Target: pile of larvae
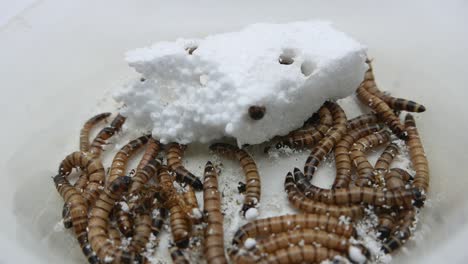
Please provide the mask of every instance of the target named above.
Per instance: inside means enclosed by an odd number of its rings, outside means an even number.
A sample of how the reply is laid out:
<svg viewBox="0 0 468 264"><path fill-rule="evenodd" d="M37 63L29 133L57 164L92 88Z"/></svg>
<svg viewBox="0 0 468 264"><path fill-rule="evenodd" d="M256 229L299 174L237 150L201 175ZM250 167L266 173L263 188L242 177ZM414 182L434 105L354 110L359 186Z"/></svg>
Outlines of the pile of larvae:
<svg viewBox="0 0 468 264"><path fill-rule="evenodd" d="M158 236L167 216L172 237L169 250L174 263L189 263L188 257L194 236L199 236L203 246L203 261L210 263L317 263L330 259L335 263L365 263L373 260L369 250L361 244L353 223L363 218L365 208L372 208L379 219L377 229L384 253L394 252L410 238L418 211L424 204L429 183L428 162L412 115L406 114L404 124L399 119L399 111L422 112L426 109L415 102L389 96L377 89L370 62L369 69L357 90L357 95L361 102L371 108L374 112L348 120L342 108L336 102L328 101L300 128L286 135L274 139L277 147L305 148L311 151L303 171L295 168L285 176L284 188L291 205L301 213L253 220L238 229L226 251L224 245L222 202L218 186L218 170L209 160L205 165L203 182L188 171L181 162L186 146L176 143L162 144L149 134L128 142L117 152L107 173L100 157L107 140L120 130L126 119L120 114L89 143L90 128L112 115L106 112L93 117L85 123L80 134L80 150L69 154L60 164L58 173L53 179L56 187L65 202L62 213L65 227L72 229L89 263L149 263L148 242ZM215 153L239 161L246 178L239 191L245 194L240 211L244 215L260 205L261 188L259 172L253 159L246 150L226 143L214 143L209 149ZM332 189L323 189L310 183L320 163L329 154L334 156L336 167L336 177ZM399 139L404 140L409 150L414 175L400 168L389 168L401 145L394 142ZM128 159L144 146L144 155L136 168L126 175ZM366 158L366 150L383 145L385 149L373 167ZM72 185L68 178L74 167L82 173ZM199 209L195 191L203 191L203 210ZM193 232L194 225L203 226L203 232Z"/></svg>

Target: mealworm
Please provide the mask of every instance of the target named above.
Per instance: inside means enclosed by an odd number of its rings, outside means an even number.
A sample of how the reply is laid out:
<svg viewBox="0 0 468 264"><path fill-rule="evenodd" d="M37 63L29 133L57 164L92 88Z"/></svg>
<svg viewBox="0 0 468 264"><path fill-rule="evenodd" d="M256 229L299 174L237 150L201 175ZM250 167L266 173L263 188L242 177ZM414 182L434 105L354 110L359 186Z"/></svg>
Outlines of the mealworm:
<svg viewBox="0 0 468 264"><path fill-rule="evenodd" d="M89 119L83 126L83 127L80 132L80 142L79 147L80 145L80 151L84 152L88 152L89 150L90 145L89 140L89 135L91 128L101 121L105 119L111 115L111 113L102 113L97 115L96 115Z"/></svg>
<svg viewBox="0 0 468 264"><path fill-rule="evenodd" d="M306 263L320 263L325 260L333 258L340 255L340 253L334 250L323 247L319 247L312 245L307 245L299 246L295 245L287 248L280 249L272 253L267 256L265 261L259 263L274 263L283 264Z"/></svg>
<svg viewBox="0 0 468 264"><path fill-rule="evenodd" d="M161 166L162 161L158 159L153 159L148 161L146 165L142 168L138 169L136 173L132 178L132 184L129 191L130 194L133 195L145 185L153 176L157 174ZM130 206L130 204L129 205L129 206L132 210L134 206Z"/></svg>
<svg viewBox="0 0 468 264"><path fill-rule="evenodd" d="M165 219L166 219L168 214L168 210L166 208L160 207L156 214L154 210L153 209L152 216L152 222L151 229L154 236L157 237L161 231L164 224Z"/></svg>
<svg viewBox="0 0 468 264"><path fill-rule="evenodd" d="M334 150L336 169L336 175L335 180L333 184L333 188L343 188L347 187L351 181L352 169L352 161L350 157L350 149L353 143L360 138L364 137L383 128L381 124L371 124L369 125L363 125L362 127L349 131L336 145Z"/></svg>
<svg viewBox="0 0 468 264"><path fill-rule="evenodd" d="M136 169L137 172L142 169L151 161L155 159L158 155L161 149L161 143L153 138L154 137L150 137L147 143L147 145L144 153Z"/></svg>
<svg viewBox="0 0 468 264"><path fill-rule="evenodd" d="M111 242L115 247L119 247L121 246L121 242L120 231L111 223L109 223L108 231L109 235L109 238Z"/></svg>
<svg viewBox="0 0 468 264"><path fill-rule="evenodd" d="M266 110L265 106L259 106L253 105L255 106L250 106L248 109L248 113L251 119L256 120L256 121L261 119L264 117Z"/></svg>
<svg viewBox="0 0 468 264"><path fill-rule="evenodd" d="M183 253L182 249L181 249L174 245L171 245L169 249L171 257L172 260L174 264L190 264L190 263Z"/></svg>
<svg viewBox="0 0 468 264"><path fill-rule="evenodd" d="M185 146L174 142L173 142L166 145L167 164L170 169L176 173L176 180L179 182L183 182L192 186L195 190L199 191L203 189L203 185L200 179L187 170L182 164L182 159Z"/></svg>
<svg viewBox="0 0 468 264"><path fill-rule="evenodd" d="M93 156L95 157L99 157L102 151L103 147L103 145L107 144L107 140L120 130L126 119L126 118L119 114L114 118L114 119L109 126L103 128L97 135L92 142L89 149L89 153Z"/></svg>
<svg viewBox="0 0 468 264"><path fill-rule="evenodd" d="M122 205L123 204L119 203L114 207L113 213L117 223L117 226L121 233L126 237L131 237L133 234L133 226L134 222L132 214L128 211L123 209Z"/></svg>
<svg viewBox="0 0 468 264"><path fill-rule="evenodd" d="M108 185L100 195L89 215L88 236L92 249L97 253L98 257L107 263L113 263L117 264L124 263L147 263L148 261L144 256L117 247L111 243L108 235L109 217L113 207L116 201L120 200L122 194L128 190L131 182L131 177L123 176L118 178Z"/></svg>
<svg viewBox="0 0 468 264"><path fill-rule="evenodd" d="M407 114L405 120L405 125L408 132L408 136L407 143L409 149L410 159L413 167L416 173L415 174L413 184L415 187L420 188L423 192L423 194L427 193L429 188L429 181L430 181L428 161L417 129L415 121L412 115Z"/></svg>
<svg viewBox="0 0 468 264"><path fill-rule="evenodd" d="M134 232L129 248L130 250L134 250L136 253L140 253L146 249L146 245L149 241L152 230L152 219L149 210L143 206L142 206L135 209L135 217Z"/></svg>
<svg viewBox="0 0 468 264"><path fill-rule="evenodd" d="M362 127L366 125L374 124L378 122L378 119L376 115L372 113L370 114L364 114L356 117L347 121L347 127L348 131L354 130Z"/></svg>
<svg viewBox="0 0 468 264"><path fill-rule="evenodd" d="M201 218L201 214L198 203L195 193L193 189L190 185L188 185L183 193L183 196L186 203L189 214L192 220L196 223L200 223L202 219Z"/></svg>
<svg viewBox="0 0 468 264"><path fill-rule="evenodd" d="M407 133L404 128L399 119L392 110L383 100L376 96L368 92L363 85L364 81L356 90L357 96L361 102L365 104L374 110L379 116L399 138L403 139L407 138Z"/></svg>
<svg viewBox="0 0 468 264"><path fill-rule="evenodd" d="M216 171L211 162L209 160L205 166L204 175L204 188L203 192L204 202L204 214L207 225L204 234L205 241L204 242L204 254L205 258L209 264L228 263L224 251L224 242L223 215L221 211L221 197L218 188L218 176Z"/></svg>
<svg viewBox="0 0 468 264"><path fill-rule="evenodd" d="M374 167L375 167L375 173L379 173L386 172L389 168L391 163L399 151L398 145L396 143L392 143L387 146L379 157Z"/></svg>
<svg viewBox="0 0 468 264"><path fill-rule="evenodd" d="M385 253L390 253L396 250L406 243L412 234L411 230L414 224L416 217L417 213L415 209L410 209L399 212L399 218L400 216L399 224L392 231L392 235L383 243L382 250Z"/></svg>
<svg viewBox="0 0 468 264"><path fill-rule="evenodd" d="M402 111L417 112L423 112L427 109L424 106L416 102L401 98L397 98L390 96L383 92L379 90L378 86L377 86L373 72L373 68L370 60L365 61L369 67L365 75L364 81L361 85L370 93L378 97L384 101L389 107L397 111L404 110Z"/></svg>
<svg viewBox="0 0 468 264"><path fill-rule="evenodd" d="M330 101L326 101L325 106L331 111L333 119L333 125L326 134L324 138L320 140L318 144L313 148L309 156L306 161L304 168L304 172L308 180L311 180L319 164L323 159L341 139L347 130L346 126L347 120L346 115L342 108L336 103Z"/></svg>
<svg viewBox="0 0 468 264"><path fill-rule="evenodd" d="M383 190L375 188L354 186L345 188L335 189L325 189L314 186L309 183L309 185L303 173L299 169L295 168L294 172L294 176L298 189L303 192L306 197L328 204L344 205L357 204L363 203L381 207L382 206L393 206L399 208L412 208L413 205L418 206L422 196L421 191L417 188L413 188L409 189L401 188L394 190Z"/></svg>
<svg viewBox="0 0 468 264"><path fill-rule="evenodd" d="M100 263L99 259L90 247L88 239L87 227L88 225L88 206L86 201L83 197L80 192L73 187L71 185L65 177L65 175L58 175L53 178L56 188L59 193L64 200L69 209L69 214L71 218L72 227L78 241L83 252L89 263L94 264Z"/></svg>
<svg viewBox="0 0 468 264"><path fill-rule="evenodd" d="M318 142L323 138L329 129L333 122L331 112L326 106L322 106L319 110L319 123L316 127L312 127L305 129L299 129L291 132L287 135L279 138L280 140L276 145L277 149L287 146L293 148L302 148L315 145Z"/></svg>
<svg viewBox="0 0 468 264"><path fill-rule="evenodd" d="M260 202L261 190L261 182L259 173L255 162L251 156L244 150L232 145L224 143L216 143L209 146L210 150L216 153L232 158L234 157L238 159L243 170L246 178L246 187L245 196L242 208L242 211L245 213L248 209L256 206Z"/></svg>
<svg viewBox="0 0 468 264"><path fill-rule="evenodd" d="M163 166L160 171L158 176L161 190L159 194L159 198L162 202L163 206L169 210L171 231L175 244L180 248L184 248L188 247L191 230L191 223L187 213L187 207L184 200L178 192L174 188L172 179L166 167Z"/></svg>
<svg viewBox="0 0 468 264"><path fill-rule="evenodd" d="M133 140L132 140L120 149L116 154L113 160L111 165L108 179L108 183L112 183L116 179L121 176L125 175L125 172L129 157L135 153L138 149L145 145L151 136L149 135L145 135Z"/></svg>
<svg viewBox="0 0 468 264"><path fill-rule="evenodd" d="M373 171L374 169L365 156L365 152L371 148L378 146L385 143L389 141L391 135L389 131L384 130L366 136L356 141L351 148L350 157L352 159L357 171L357 178L355 182L355 186L371 186L375 181Z"/></svg>
<svg viewBox="0 0 468 264"><path fill-rule="evenodd" d="M354 235L355 231L353 227L340 221L338 217L328 215L310 214L296 214L292 215L284 215L255 220L248 223L239 228L234 235L232 242L233 246L241 246L247 238L260 238L283 232L290 231L296 229L300 230L309 229L319 229L349 238L350 236ZM237 252L231 251L231 254Z"/></svg>
<svg viewBox="0 0 468 264"><path fill-rule="evenodd" d="M98 198L100 190L104 184L105 176L105 171L102 164L100 160L94 159L82 152L77 151L70 154L62 161L59 167L59 175L70 175L72 168L78 168L88 175L89 182L82 194L86 201L89 206L93 205L95 200Z"/></svg>
<svg viewBox="0 0 468 264"><path fill-rule="evenodd" d="M288 172L285 182L284 187L288 197L288 199L293 206L298 209L305 213L324 214L328 214L337 217L342 216L342 215L351 217L353 219L357 219L361 218L363 214L363 210L362 206L358 205L340 206L327 204L320 202L318 202L308 198L302 193L297 189L292 173Z"/></svg>

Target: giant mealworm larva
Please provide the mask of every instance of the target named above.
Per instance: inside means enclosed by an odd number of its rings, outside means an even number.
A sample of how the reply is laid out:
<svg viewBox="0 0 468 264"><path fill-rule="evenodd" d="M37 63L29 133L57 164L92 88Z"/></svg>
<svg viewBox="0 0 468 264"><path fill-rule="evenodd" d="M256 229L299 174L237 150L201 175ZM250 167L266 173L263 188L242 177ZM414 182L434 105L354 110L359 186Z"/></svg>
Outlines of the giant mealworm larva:
<svg viewBox="0 0 468 264"><path fill-rule="evenodd" d="M205 239L204 246L204 255L207 263L212 264L228 263L224 251L224 244L223 215L221 211L221 197L218 188L218 176L216 171L211 162L208 161L205 167L204 174L204 189L203 193L204 201L204 212L207 225L204 234Z"/></svg>
<svg viewBox="0 0 468 264"><path fill-rule="evenodd" d="M110 183L100 195L95 205L89 213L88 238L92 248L97 254L100 259L107 263L121 264L122 263L147 263L148 261L144 256L117 247L111 243L108 233L109 217L113 207L116 201L120 200L122 194L128 190L131 182L131 178L127 176L123 176Z"/></svg>
<svg viewBox="0 0 468 264"><path fill-rule="evenodd" d="M377 174L385 172L389 169L391 163L399 151L398 145L396 143L392 143L387 146L379 157L374 167L375 169L375 173Z"/></svg>
<svg viewBox="0 0 468 264"><path fill-rule="evenodd" d="M104 184L105 176L105 171L102 164L99 159L94 159L82 152L77 151L70 154L62 161L59 167L59 174L64 175L70 174L73 168L79 168L88 175L89 182L82 194L86 201L88 205L92 205L99 195L100 190Z"/></svg>
<svg viewBox="0 0 468 264"><path fill-rule="evenodd" d="M323 138L329 129L333 122L331 112L326 106L322 106L319 110L319 123L316 127L312 127L305 129L300 129L290 132L287 136L280 137L280 141L276 144L276 148L281 148L287 146L293 148L303 148L309 146L313 146Z"/></svg>
<svg viewBox="0 0 468 264"><path fill-rule="evenodd" d="M142 168L140 168L132 178L132 184L130 188L129 192L132 196L134 194L148 182L153 176L157 174L159 169L161 166L161 160L157 159L153 159L148 161L146 165ZM129 206L131 209L134 207L129 204Z"/></svg>
<svg viewBox="0 0 468 264"><path fill-rule="evenodd" d="M143 205L135 209L135 219L134 230L131 242L129 248L135 252L140 253L146 249L146 245L149 241L152 230L152 220L150 212L149 213L149 208L145 208Z"/></svg>
<svg viewBox="0 0 468 264"><path fill-rule="evenodd" d="M413 186L421 189L425 193L427 193L429 188L429 181L430 181L428 161L425 154L424 148L421 141L418 130L417 130L415 121L412 115L407 114L405 118L405 125L408 132L408 136L407 143L409 150L410 157L412 165L416 173L414 177Z"/></svg>
<svg viewBox="0 0 468 264"><path fill-rule="evenodd" d="M107 140L120 130L126 119L126 118L119 114L114 118L114 119L109 126L103 128L97 135L92 142L89 149L90 154L94 157L99 157L102 151L103 147L103 145L107 144L106 140Z"/></svg>
<svg viewBox="0 0 468 264"><path fill-rule="evenodd" d="M162 166L158 176L161 190L159 194L159 197L163 204L165 208L169 209L171 231L175 244L180 248L185 248L188 246L190 237L191 229L191 222L187 211L187 207L183 198L176 190L173 185L173 181L166 167Z"/></svg>
<svg viewBox="0 0 468 264"><path fill-rule="evenodd" d="M199 208L198 202L194 191L192 187L188 185L183 193L183 196L186 203L189 214L189 215L193 221L197 224L201 222L202 218L201 212Z"/></svg>
<svg viewBox="0 0 468 264"><path fill-rule="evenodd" d="M90 247L88 239L87 227L88 225L88 206L86 201L78 190L77 190L72 186L70 184L64 175L59 174L53 178L57 190L64 200L69 209L69 214L71 218L71 222L74 232L82 250L89 263L94 264L100 263L99 259Z"/></svg>
<svg viewBox="0 0 468 264"><path fill-rule="evenodd" d="M379 116L399 138L404 139L407 137L407 133L404 128L399 119L392 110L383 100L376 96L368 92L363 85L364 81L356 90L357 96L361 102L365 104L374 110Z"/></svg>
<svg viewBox="0 0 468 264"><path fill-rule="evenodd" d="M113 209L114 217L117 223L117 226L121 233L126 237L131 237L133 234L133 226L134 222L132 214L128 211L128 207L125 211L122 205L123 202L119 202Z"/></svg>
<svg viewBox="0 0 468 264"><path fill-rule="evenodd" d="M363 203L381 207L382 206L394 206L400 208L413 208L414 205L418 206L423 196L418 188L407 189L401 188L390 191L369 187L363 187L355 186L337 189L324 189L309 184L304 175L299 169L295 168L294 172L294 176L298 189L303 192L305 196L310 198L327 204L346 205Z"/></svg>
<svg viewBox="0 0 468 264"><path fill-rule="evenodd" d="M375 114L372 113L368 114L364 114L356 117L347 121L347 127L348 131L354 130L362 127L366 125L374 124L378 122L378 118Z"/></svg>
<svg viewBox="0 0 468 264"><path fill-rule="evenodd" d="M384 243L381 250L385 253L390 253L396 250L406 243L410 237L412 233L412 228L416 218L417 212L414 208L412 209L404 210L399 213L399 224L392 230L392 234Z"/></svg>
<svg viewBox="0 0 468 264"><path fill-rule="evenodd" d="M111 242L114 246L119 247L121 246L121 242L120 231L111 223L109 223L108 231L109 235L109 238Z"/></svg>
<svg viewBox="0 0 468 264"><path fill-rule="evenodd" d="M154 137L150 137L147 143L147 145L144 153L136 169L137 172L142 169L151 161L155 159L158 155L160 151L161 147L161 143L153 138Z"/></svg>
<svg viewBox="0 0 468 264"><path fill-rule="evenodd" d="M382 126L378 124L373 124L369 125L365 125L359 128L349 131L336 145L334 150L336 169L336 175L335 180L333 184L333 188L343 188L347 187L351 181L352 169L352 163L350 155L350 149L353 143L357 140L381 129L382 129Z"/></svg>
<svg viewBox="0 0 468 264"><path fill-rule="evenodd" d="M325 106L331 111L333 118L333 125L326 134L324 138L313 148L309 156L306 161L304 168L304 172L306 177L310 182L319 164L323 159L341 139L344 134L346 133L347 129L346 125L347 121L346 115L342 108L336 103L330 101L326 101Z"/></svg>
<svg viewBox="0 0 468 264"><path fill-rule="evenodd" d="M284 187L288 197L288 199L293 206L298 209L305 213L324 214L329 214L337 217L342 216L348 216L353 219L357 219L362 217L364 211L362 206L358 205L340 206L322 203L308 198L302 193L298 190L294 181L294 178L291 172L288 172L285 181Z"/></svg>
<svg viewBox="0 0 468 264"><path fill-rule="evenodd" d="M282 264L316 263L320 263L325 260L333 258L340 255L340 253L334 250L323 247L318 247L313 245L309 245L305 244L307 245L299 246L295 245L287 248L283 248L276 251L272 253L267 256L265 261L261 261L260 263L267 263L271 264L275 263Z"/></svg>
<svg viewBox="0 0 468 264"><path fill-rule="evenodd" d="M89 135L91 128L101 121L105 119L111 115L111 113L102 113L97 115L96 115L91 118L87 121L86 122L80 132L80 151L84 152L88 152L89 150L90 145L89 140Z"/></svg>
<svg viewBox="0 0 468 264"><path fill-rule="evenodd" d="M246 188L244 201L242 209L244 213L250 208L254 207L260 202L261 190L261 182L259 173L255 162L251 156L244 150L232 145L224 143L216 143L209 146L210 150L214 152L219 154L224 155L230 158L234 158L234 157L238 159L243 170L246 178Z"/></svg>
<svg viewBox="0 0 468 264"><path fill-rule="evenodd" d="M152 136L146 135L138 138L134 140L132 140L120 149L116 154L113 160L111 165L108 179L108 183L112 183L116 179L121 176L125 175L125 172L129 157L134 154L137 150L147 143L148 139Z"/></svg>
<svg viewBox="0 0 468 264"><path fill-rule="evenodd" d="M181 160L182 160L184 150L186 146L173 142L167 145L166 153L167 157L167 163L168 167L176 173L176 180L179 182L183 182L188 184L192 186L195 190L199 191L203 189L203 185L200 179L187 170L182 164Z"/></svg>
<svg viewBox="0 0 468 264"><path fill-rule="evenodd" d="M174 264L190 264L189 260L186 258L182 250L175 245L173 245L169 247L169 250L171 258Z"/></svg>
<svg viewBox="0 0 468 264"><path fill-rule="evenodd" d="M355 182L356 186L371 186L375 181L373 173L374 169L365 156L365 152L371 148L378 146L385 143L389 140L391 135L389 131L384 130L366 136L356 141L351 148L350 156L353 161L355 167L357 171L357 178Z"/></svg>
<svg viewBox="0 0 468 264"><path fill-rule="evenodd" d="M417 112L423 112L426 110L424 106L413 101L405 99L392 97L381 91L379 89L376 83L374 74L373 73L373 68L370 60L365 61L369 67L365 75L363 83L361 85L370 93L378 97L384 101L389 107L397 111L404 110L402 111Z"/></svg>

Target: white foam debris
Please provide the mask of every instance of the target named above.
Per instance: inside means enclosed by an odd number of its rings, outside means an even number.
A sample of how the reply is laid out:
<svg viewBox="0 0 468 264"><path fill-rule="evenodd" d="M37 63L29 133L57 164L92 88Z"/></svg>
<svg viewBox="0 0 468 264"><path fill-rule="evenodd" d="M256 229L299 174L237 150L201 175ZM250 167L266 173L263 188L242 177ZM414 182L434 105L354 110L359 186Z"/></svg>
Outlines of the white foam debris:
<svg viewBox="0 0 468 264"><path fill-rule="evenodd" d="M122 211L127 212L129 212L129 208L127 203L124 201L123 201L119 202L119 203L121 207Z"/></svg>
<svg viewBox="0 0 468 264"><path fill-rule="evenodd" d="M142 76L125 87L115 92L114 98L123 105L122 114L128 116L129 127L143 129L151 129L163 142L176 141L184 144L197 141L206 142L226 136L237 138L238 145L262 143L276 135L283 135L300 126L328 99L338 99L350 95L360 83L367 68L365 63L366 53L365 47L345 34L333 28L329 23L308 21L285 24L257 24L249 26L241 31L210 36L203 39L179 39L174 42L160 42L151 47L138 49L127 53L127 62ZM247 109L251 106L263 106L266 110L263 118L256 121L249 117Z"/></svg>
<svg viewBox="0 0 468 264"><path fill-rule="evenodd" d="M244 247L247 249L251 249L255 247L256 245L256 240L252 238L247 238L244 243Z"/></svg>
<svg viewBox="0 0 468 264"><path fill-rule="evenodd" d="M258 217L259 213L257 209L252 207L253 208L249 208L245 213L245 216L246 220L250 221L254 220Z"/></svg>
<svg viewBox="0 0 468 264"><path fill-rule="evenodd" d="M348 255L353 262L353 263L357 263L362 264L360 263L365 263L367 259L366 258L362 253L361 249L358 248L354 246L350 246L348 250Z"/></svg>

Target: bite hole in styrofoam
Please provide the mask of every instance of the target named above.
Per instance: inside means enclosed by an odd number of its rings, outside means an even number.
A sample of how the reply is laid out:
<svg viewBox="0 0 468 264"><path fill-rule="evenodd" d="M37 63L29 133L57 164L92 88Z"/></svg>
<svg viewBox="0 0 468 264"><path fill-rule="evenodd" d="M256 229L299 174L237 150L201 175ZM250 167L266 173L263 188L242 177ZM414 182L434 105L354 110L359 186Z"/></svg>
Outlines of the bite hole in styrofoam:
<svg viewBox="0 0 468 264"><path fill-rule="evenodd" d="M283 49L283 50L278 59L279 63L283 65L290 65L294 63L294 59L296 56L295 51L292 49L286 48L288 49Z"/></svg>
<svg viewBox="0 0 468 264"><path fill-rule="evenodd" d="M301 67L301 72L305 77L309 77L314 71L316 67L315 63L310 60L306 59L306 60L302 62Z"/></svg>

